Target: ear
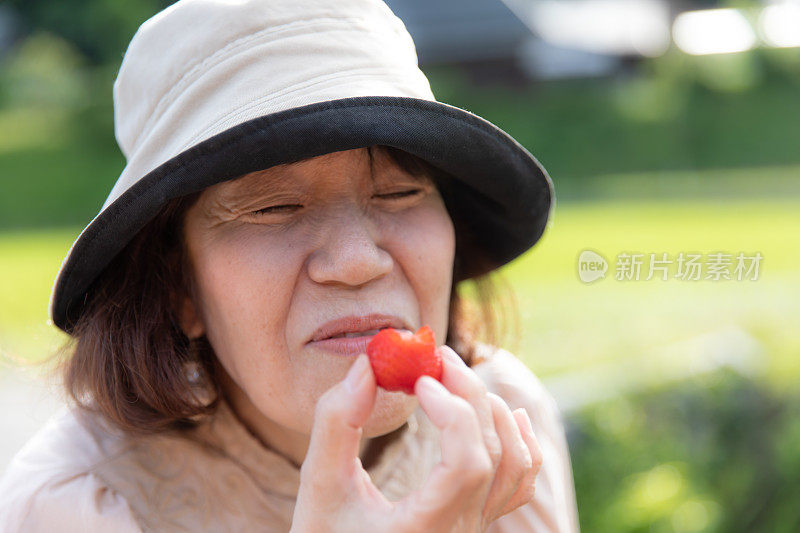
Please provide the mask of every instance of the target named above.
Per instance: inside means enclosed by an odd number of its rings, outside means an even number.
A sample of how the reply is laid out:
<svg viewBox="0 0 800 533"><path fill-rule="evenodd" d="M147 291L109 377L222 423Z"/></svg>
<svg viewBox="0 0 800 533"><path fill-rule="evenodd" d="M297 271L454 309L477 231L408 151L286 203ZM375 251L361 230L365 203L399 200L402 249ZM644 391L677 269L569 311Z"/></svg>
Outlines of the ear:
<svg viewBox="0 0 800 533"><path fill-rule="evenodd" d="M199 314L193 301L189 296L184 296L179 313L179 319L181 328L186 336L192 340L201 337L205 332L205 328Z"/></svg>

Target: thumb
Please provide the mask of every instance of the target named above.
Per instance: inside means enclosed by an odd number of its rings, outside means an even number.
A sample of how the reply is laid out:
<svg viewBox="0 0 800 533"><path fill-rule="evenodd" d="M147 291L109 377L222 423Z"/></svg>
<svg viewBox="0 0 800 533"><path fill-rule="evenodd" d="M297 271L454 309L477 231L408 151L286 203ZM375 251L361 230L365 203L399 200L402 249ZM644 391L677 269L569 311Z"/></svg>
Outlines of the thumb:
<svg viewBox="0 0 800 533"><path fill-rule="evenodd" d="M317 483L329 481L333 483L340 483L344 477L352 475L356 467L361 465L358 457L362 428L372 410L376 394L376 383L366 354L360 354L351 366L344 380L336 384L323 394L317 402L309 446L305 459L301 468L301 474L313 476Z"/></svg>

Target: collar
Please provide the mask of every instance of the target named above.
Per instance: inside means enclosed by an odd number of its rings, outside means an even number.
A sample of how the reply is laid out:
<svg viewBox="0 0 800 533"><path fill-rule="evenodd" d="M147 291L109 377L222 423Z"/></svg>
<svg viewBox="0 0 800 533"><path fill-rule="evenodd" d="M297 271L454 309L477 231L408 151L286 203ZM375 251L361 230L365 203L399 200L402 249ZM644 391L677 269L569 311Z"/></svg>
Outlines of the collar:
<svg viewBox="0 0 800 533"><path fill-rule="evenodd" d="M299 489L300 479L300 470L285 457L266 447L253 435L234 413L230 405L223 398L214 414L209 417L191 430L192 436L239 465L265 493L277 495L290 499L295 499ZM419 407L400 428L390 437L377 442L380 449L376 458L366 469L375 485L380 489L389 485L397 476L408 477L404 470L421 468L419 461L402 461L408 449L414 447L414 442L420 435L420 416L424 416Z"/></svg>

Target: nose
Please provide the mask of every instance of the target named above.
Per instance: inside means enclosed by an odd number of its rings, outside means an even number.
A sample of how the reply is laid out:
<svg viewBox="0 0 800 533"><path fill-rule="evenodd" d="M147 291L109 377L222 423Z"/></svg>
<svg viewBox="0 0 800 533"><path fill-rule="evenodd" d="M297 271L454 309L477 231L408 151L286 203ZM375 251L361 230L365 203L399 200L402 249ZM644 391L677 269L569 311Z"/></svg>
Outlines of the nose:
<svg viewBox="0 0 800 533"><path fill-rule="evenodd" d="M321 243L311 254L308 261L308 273L310 278L317 283L332 284L338 283L353 287L357 287L384 276L393 270L393 257L377 243L379 233L375 223L364 213L356 208L339 210L335 215L328 216L318 227L322 228Z"/></svg>

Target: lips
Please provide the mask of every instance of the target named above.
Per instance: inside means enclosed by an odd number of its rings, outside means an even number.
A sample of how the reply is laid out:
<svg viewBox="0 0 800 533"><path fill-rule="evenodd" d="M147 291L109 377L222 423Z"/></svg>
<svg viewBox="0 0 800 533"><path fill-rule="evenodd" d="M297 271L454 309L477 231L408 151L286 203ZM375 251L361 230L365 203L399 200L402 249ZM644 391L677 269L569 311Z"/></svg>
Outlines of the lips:
<svg viewBox="0 0 800 533"><path fill-rule="evenodd" d="M375 314L356 316L355 315L344 317L327 322L317 329L309 342L318 342L333 339L342 339L371 337L381 329L389 327L397 329L405 329L407 325L398 317L393 315Z"/></svg>
<svg viewBox="0 0 800 533"><path fill-rule="evenodd" d="M381 329L375 329L362 332L350 332L342 333L329 337L330 339L345 338L355 338L363 336L371 336L377 334Z"/></svg>

